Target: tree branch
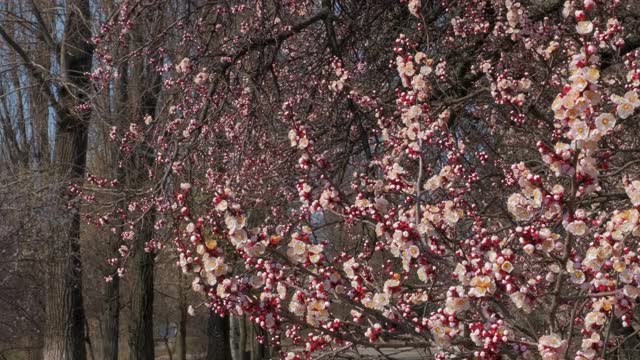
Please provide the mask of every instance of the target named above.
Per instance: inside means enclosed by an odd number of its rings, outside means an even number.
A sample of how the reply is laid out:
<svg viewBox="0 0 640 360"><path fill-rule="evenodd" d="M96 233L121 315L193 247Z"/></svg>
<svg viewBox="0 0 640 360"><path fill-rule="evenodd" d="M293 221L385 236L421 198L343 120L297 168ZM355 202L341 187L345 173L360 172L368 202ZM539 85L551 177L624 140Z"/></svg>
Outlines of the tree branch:
<svg viewBox="0 0 640 360"><path fill-rule="evenodd" d="M41 86L42 90L52 105L59 118L64 118L64 108L55 98L49 86L50 85L43 75L41 70L36 63L32 62L24 49L5 31L4 27L0 25L0 35L5 41L18 55L22 60L29 73Z"/></svg>
<svg viewBox="0 0 640 360"><path fill-rule="evenodd" d="M43 18L41 13L34 0L30 0L31 7L37 22L40 29L40 32L46 44L55 52L56 56L59 56L60 52L60 45L53 38L50 31L47 26Z"/></svg>

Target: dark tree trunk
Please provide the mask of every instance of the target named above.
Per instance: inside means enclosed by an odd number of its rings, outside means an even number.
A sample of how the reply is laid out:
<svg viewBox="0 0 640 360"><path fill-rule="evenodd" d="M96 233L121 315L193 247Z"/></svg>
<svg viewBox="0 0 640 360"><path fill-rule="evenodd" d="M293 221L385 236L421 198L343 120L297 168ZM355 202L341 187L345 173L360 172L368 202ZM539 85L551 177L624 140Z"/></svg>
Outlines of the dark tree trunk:
<svg viewBox="0 0 640 360"><path fill-rule="evenodd" d="M91 31L89 27L90 7L88 0L69 0L66 5L67 13L61 51L61 70L65 84L58 89L60 104L57 109L57 123L54 154L54 179L55 183L52 202L57 206L55 217L57 221L55 236L60 237L49 242L49 268L47 273L45 338L43 351L45 359L68 360L86 360L85 335L85 315L82 299L80 246L79 242L80 228L80 210L74 206L68 207L67 202L73 199L73 195L68 191L69 183L81 183L85 172L87 145L87 131L90 114L88 110L78 110L78 105L87 103L90 81L86 75L91 70L93 51L90 41Z"/></svg>
<svg viewBox="0 0 640 360"><path fill-rule="evenodd" d="M120 324L119 318L120 310L120 283L118 274L110 273L113 278L112 283L107 283L104 296L103 327L103 356L104 360L117 360L119 355L119 346ZM115 106L112 113L112 121L111 125L120 126L124 123L123 118L127 118L128 110L127 104L128 98L128 62L124 61L119 67L119 71L121 76L117 81L115 88ZM125 169L119 166L119 163L123 158L117 144L112 144L109 150L109 155L108 162L115 171L115 176L119 183L125 183ZM121 232L116 230L116 236L111 237L110 250L114 258L119 257L119 249L122 244ZM118 229L124 225L117 219L113 225ZM124 207L124 202L119 200L118 207Z"/></svg>
<svg viewBox="0 0 640 360"><path fill-rule="evenodd" d="M154 292L154 251L148 252L144 250L146 244L153 238L155 215L154 209L150 209L138 224L132 252L132 264L131 275L132 279L131 300L131 319L129 329L129 360L154 360L153 304ZM147 114L154 118L162 79L154 70L148 59L143 57L136 60L132 65L131 79L137 80L130 82L129 92L133 104L132 111L137 120L142 120ZM147 182L148 170L154 163L153 150L143 141L137 154L129 161L127 169L130 182L136 187L144 186ZM140 46L145 43L146 28L138 27L133 33L133 42ZM157 19L148 19L160 25L161 21Z"/></svg>
<svg viewBox="0 0 640 360"><path fill-rule="evenodd" d="M223 318L211 311L208 320L207 333L208 337L207 354L206 360L231 360L232 358L229 334L230 332L229 315Z"/></svg>
<svg viewBox="0 0 640 360"><path fill-rule="evenodd" d="M180 314L180 318L178 332L178 336L176 340L176 350L177 360L186 360L187 348L187 320L188 322L187 303L185 289L183 285L183 280L184 276L180 268L178 268L179 274L178 287L178 291Z"/></svg>
<svg viewBox="0 0 640 360"><path fill-rule="evenodd" d="M49 242L49 261L50 267L47 272L46 319L44 353L45 359L85 359L86 355L85 346L85 318L82 300L80 246L79 242L80 226L79 209L64 210L60 207L59 211L56 235L60 238ZM73 163L73 173L79 177L84 168L84 162L86 157L87 134L85 124L80 124L74 129L63 129L56 135L55 158L55 164ZM63 176L60 180L62 187L68 180ZM62 198L70 201L70 194Z"/></svg>
<svg viewBox="0 0 640 360"><path fill-rule="evenodd" d="M243 320L242 316L233 316L229 315L229 341L231 349L232 359L235 360L242 360L243 355L244 351L243 343L244 331Z"/></svg>
<svg viewBox="0 0 640 360"><path fill-rule="evenodd" d="M137 225L137 229L132 251L132 266L131 273L132 277L131 300L131 318L129 330L129 360L154 360L154 352L153 310L154 288L154 251L145 251L146 243L153 239L155 214L152 208L145 214ZM135 182L139 184L144 183L145 168L151 165L152 159L143 156L143 163L129 168ZM143 93L141 110L153 116L158 93L153 92L149 93ZM148 153L149 149L145 147L143 151Z"/></svg>
<svg viewBox="0 0 640 360"><path fill-rule="evenodd" d="M132 251L132 263L131 274L132 278L131 299L131 319L129 329L129 346L130 360L154 359L153 316L154 281L154 252L145 252L145 245L153 238L155 214L152 208L145 214L137 225L137 229ZM143 184L146 168L151 166L153 159L142 155L142 162L133 161L128 169L134 181L137 185ZM148 114L154 117L157 98L157 89L160 85L153 80L152 90L143 93L142 99L141 114ZM143 145L143 152L149 154L152 150Z"/></svg>
<svg viewBox="0 0 640 360"><path fill-rule="evenodd" d="M154 354L153 308L154 292L153 284L154 270L154 253L145 251L145 243L151 239L153 235L153 228L154 214L151 212L144 215L140 223L137 227L138 229L132 251L132 266L131 271L132 275L131 296L131 314L129 326L129 360L154 360Z"/></svg>
<svg viewBox="0 0 640 360"><path fill-rule="evenodd" d="M104 296L103 331L103 337L102 341L103 349L103 356L104 360L118 360L119 338L119 328L120 324L119 320L120 304L119 294L120 280L118 276L114 276L112 281L107 283Z"/></svg>

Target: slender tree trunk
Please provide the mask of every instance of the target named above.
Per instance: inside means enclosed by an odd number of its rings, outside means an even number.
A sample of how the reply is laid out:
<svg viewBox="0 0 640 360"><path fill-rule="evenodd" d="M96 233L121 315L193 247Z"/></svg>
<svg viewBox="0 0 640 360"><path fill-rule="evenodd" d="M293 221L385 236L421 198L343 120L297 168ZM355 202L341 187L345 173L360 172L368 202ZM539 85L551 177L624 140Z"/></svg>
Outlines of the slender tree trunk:
<svg viewBox="0 0 640 360"><path fill-rule="evenodd" d="M129 360L154 360L153 313L154 281L154 251L146 252L144 248L153 237L155 216L154 210L150 209L143 217L137 227L138 231L134 240L132 255L133 264L131 273L133 282L131 291L132 305L131 310L132 314L129 330ZM141 58L134 63L131 78L135 78L139 81L131 82L130 93L133 97L139 96L138 102L134 101L136 119L143 119L145 115L155 116L157 103L162 80L160 76L153 71L153 67L147 59ZM130 179L135 186L141 186L147 181L147 169L151 167L154 161L153 150L144 142L141 146L141 155L133 159L128 168ZM134 31L134 42L144 44L144 31L141 27Z"/></svg>
<svg viewBox="0 0 640 360"><path fill-rule="evenodd" d="M50 163L49 124L49 104L47 96L43 93L39 86L29 87L30 126L32 130L33 154L34 163L37 168L42 168ZM44 69L49 70L51 66L50 50L45 44L36 43L36 62L41 65Z"/></svg>
<svg viewBox="0 0 640 360"><path fill-rule="evenodd" d="M31 143L27 141L26 126L26 121L24 105L24 101L22 101L25 97L22 90L23 87L20 81L20 74L17 68L13 71L11 71L11 79L16 92L16 97L21 101L14 105L17 111L17 131L14 135L16 138L16 143L19 157L18 158L20 164L25 168L29 167L30 150ZM12 61L17 62L17 57L14 52Z"/></svg>
<svg viewBox="0 0 640 360"><path fill-rule="evenodd" d="M238 318L238 322L240 331L240 340L241 360L250 360L250 348L249 344L251 334L249 332L250 329L247 326L244 315Z"/></svg>
<svg viewBox="0 0 640 360"><path fill-rule="evenodd" d="M219 316L212 311L210 311L208 321L207 332L208 340L206 360L235 360L232 355L230 333L230 316L222 317Z"/></svg>
<svg viewBox="0 0 640 360"><path fill-rule="evenodd" d="M145 244L153 237L153 226L154 216L152 211L144 215L138 228L132 251L132 264L131 309L131 313L129 329L129 360L154 360L154 355L153 307L154 293L153 283L154 271L154 252L145 252Z"/></svg>
<svg viewBox="0 0 640 360"><path fill-rule="evenodd" d="M132 251L132 267L131 310L132 314L129 329L129 346L130 360L154 359L153 316L154 276L154 252L145 252L145 245L153 238L155 214L153 209L146 213L138 225ZM141 108L142 112L153 116L157 97L157 89L143 95ZM144 181L145 168L154 160L144 157L144 165L140 164L128 169L138 185ZM147 153L153 151L145 147ZM154 86L160 86L154 81Z"/></svg>
<svg viewBox="0 0 640 360"><path fill-rule="evenodd" d="M107 283L104 296L103 331L103 337L102 341L103 349L103 360L118 360L119 340L119 328L120 324L119 320L120 304L119 294L120 280L118 276L114 276L112 281Z"/></svg>
<svg viewBox="0 0 640 360"><path fill-rule="evenodd" d="M185 290L183 284L183 277L184 277L180 268L177 268L179 273L178 287L178 291L180 314L179 326L177 335L175 351L177 356L177 360L186 360L187 348L187 323L188 319L187 306L186 295Z"/></svg>
<svg viewBox="0 0 640 360"><path fill-rule="evenodd" d="M107 283L104 295L103 330L103 356L104 360L117 360L119 356L119 346L120 324L119 318L120 310L120 281L119 276L112 274L107 274L113 276L113 282ZM128 62L124 61L119 67L120 78L117 80L114 92L115 98L115 106L112 112L112 125L121 126L128 113L127 103L128 99ZM117 144L112 144L109 149L108 159L107 160L110 168L115 169L115 176L119 183L125 183L125 169L118 164L123 158ZM111 237L111 250L112 256L117 258L119 249L122 243L120 228L123 224L117 219L113 225L116 229L116 236ZM108 143L107 138L107 133L106 129L104 135L105 143ZM124 207L124 203L120 200L118 207Z"/></svg>
<svg viewBox="0 0 640 360"><path fill-rule="evenodd" d="M77 112L78 106L87 102L90 82L86 75L91 70L93 49L89 42L91 31L89 27L90 9L89 0L68 0L67 5L67 13L61 53L61 69L66 86L61 86L58 90L61 107L58 112L54 154L54 180L59 187L54 187L53 202L58 208L54 210L58 221L55 235L60 237L49 242L49 268L47 273L45 338L43 351L45 359L68 360L86 360L85 335L85 316L82 299L80 246L79 242L80 228L79 208L68 207L66 203L74 198L68 190L69 183L81 182L85 172L87 145L87 131L90 114L88 110Z"/></svg>
<svg viewBox="0 0 640 360"><path fill-rule="evenodd" d="M242 317L234 316L230 316L230 342L232 358L234 360L242 360L243 358L244 349L242 346L242 339L244 331Z"/></svg>
<svg viewBox="0 0 640 360"><path fill-rule="evenodd" d="M265 358L265 346L258 341L257 336L260 334L259 331L253 323L245 316L240 319L242 326L241 341L243 352L243 360L260 360Z"/></svg>
<svg viewBox="0 0 640 360"><path fill-rule="evenodd" d="M169 358L168 360L173 360L173 355L175 352L175 345L173 350L171 347L170 340L169 341L171 334L171 327L172 329L171 323L169 320L169 315L165 313L165 321L164 321L166 332L164 333L163 340L167 354Z"/></svg>
<svg viewBox="0 0 640 360"><path fill-rule="evenodd" d="M252 329L251 334L252 332L251 345L252 343L251 352L251 360L257 360L268 359L267 347L265 345L264 341L261 343L258 339L258 335L264 335L262 329L256 327L256 325L252 323L247 319L246 320L247 326Z"/></svg>
<svg viewBox="0 0 640 360"><path fill-rule="evenodd" d="M258 360L268 358L267 350L265 345L260 343L257 339L258 331L253 324L244 316L233 316L230 321L231 321L230 329L229 331L231 352L233 360Z"/></svg>

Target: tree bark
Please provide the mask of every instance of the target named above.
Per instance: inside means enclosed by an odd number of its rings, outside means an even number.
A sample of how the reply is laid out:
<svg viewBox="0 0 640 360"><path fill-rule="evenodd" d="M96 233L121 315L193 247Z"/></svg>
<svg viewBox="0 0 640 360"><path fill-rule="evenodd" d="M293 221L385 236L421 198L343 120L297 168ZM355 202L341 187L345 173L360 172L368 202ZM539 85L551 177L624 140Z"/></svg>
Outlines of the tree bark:
<svg viewBox="0 0 640 360"><path fill-rule="evenodd" d="M208 338L207 353L206 360L236 360L232 357L231 346L231 340L229 336L230 332L230 316L222 317L219 316L212 311L211 310L208 319L207 334Z"/></svg>
<svg viewBox="0 0 640 360"><path fill-rule="evenodd" d="M73 194L68 191L69 183L81 183L85 172L87 145L87 132L90 115L90 110L79 110L77 106L87 104L90 81L86 75L91 70L93 51L90 41L91 31L89 27L90 9L89 0L68 0L67 4L65 28L63 38L61 57L61 67L63 79L66 83L58 89L60 106L58 110L54 155L54 179L56 186L52 194L57 220L55 235L60 237L49 242L49 268L47 273L45 334L43 355L45 359L68 360L86 360L85 335L85 316L82 297L80 246L79 242L80 228L80 214L77 206L67 206L67 202L73 199Z"/></svg>
<svg viewBox="0 0 640 360"><path fill-rule="evenodd" d="M242 317L230 316L230 343L232 358L234 360L243 360L243 355L244 349L242 346L242 337L244 332L243 327Z"/></svg>
<svg viewBox="0 0 640 360"><path fill-rule="evenodd" d="M153 229L154 215L152 210L150 213L145 214L137 227L138 229L131 254L133 263L132 264L131 309L131 314L129 326L129 360L154 360L154 355L153 307L154 293L153 283L154 271L154 252L145 252L145 244L153 237Z"/></svg>
<svg viewBox="0 0 640 360"><path fill-rule="evenodd" d="M77 359L82 360L86 358L85 343L85 317L82 300L81 275L81 265L79 237L80 233L80 219L78 209L64 210L60 208L59 228L58 233L59 239L50 242L49 251L50 268L47 273L46 323L45 330L44 359ZM55 158L55 164L73 163L73 173L78 175L84 171L84 162L86 158L86 146L87 138L86 127L80 123L78 130L62 130L56 135ZM63 197L69 200L70 195ZM66 179L62 178L64 185Z"/></svg>
<svg viewBox="0 0 640 360"><path fill-rule="evenodd" d="M257 331L254 325L244 316L232 316L230 320L229 341L231 349L232 360L256 360L266 358L267 354L265 345L258 342L257 337Z"/></svg>
<svg viewBox="0 0 640 360"><path fill-rule="evenodd" d="M252 323L246 318L247 326L253 330L251 331L252 335L251 342L252 346L250 350L251 352L251 360L257 360L268 359L267 348L264 342L260 342L257 337L260 335L264 335L261 329L256 327L256 325Z"/></svg>
<svg viewBox="0 0 640 360"><path fill-rule="evenodd" d="M131 299L131 319L129 329L129 346L130 360L154 359L153 316L154 281L154 253L145 251L146 244L153 238L154 230L155 212L151 208L142 218L138 225L131 255L132 259L132 267L131 272L132 278ZM157 91L155 87L159 86L154 80L152 90L143 94L142 100L141 113L153 116L157 97ZM150 166L153 159L143 156L143 163L136 166L134 161L128 169L134 179L133 181L139 185L143 182L143 178L147 166ZM151 150L145 146L143 151L148 154Z"/></svg>
<svg viewBox="0 0 640 360"><path fill-rule="evenodd" d="M152 207L142 218L137 228L132 254L132 269L131 273L133 282L131 292L132 304L131 311L132 315L129 330L129 360L154 360L153 306L154 290L154 251L146 252L145 247L148 241L152 240L154 232L155 213ZM144 56L135 60L130 78L138 80L130 83L130 94L133 98L132 112L137 119L142 119L147 115L155 117L157 102L162 83L161 77L153 71L153 66ZM140 152L130 159L127 169L130 182L136 187L144 185L148 175L147 171L154 163L153 151L146 142L142 142ZM145 29L138 27L133 33L136 46L144 44Z"/></svg>
<svg viewBox="0 0 640 360"><path fill-rule="evenodd" d="M29 93L30 125L32 129L33 157L36 167L42 167L50 164L49 123L49 103L48 98L42 91L41 84L36 84L28 89ZM45 43L39 42L34 45L36 61L43 69L49 71L51 67L51 49ZM43 18L45 25L50 27L53 20L50 15L45 15Z"/></svg>
<svg viewBox="0 0 640 360"><path fill-rule="evenodd" d="M103 337L102 341L103 349L103 360L118 360L119 344L119 328L120 324L119 320L120 304L119 294L120 282L119 276L115 275L111 282L106 283L104 298L103 329Z"/></svg>
<svg viewBox="0 0 640 360"><path fill-rule="evenodd" d="M28 355L28 360L39 360L43 359L42 355L43 338L39 335L29 336L29 340L28 344L30 349L29 348Z"/></svg>
<svg viewBox="0 0 640 360"><path fill-rule="evenodd" d="M178 293L179 301L180 317L177 337L176 342L175 351L177 356L177 360L186 360L187 348L187 323L188 319L187 306L187 302L185 290L183 284L183 280L184 276L180 268L178 268L179 273L178 282Z"/></svg>
<svg viewBox="0 0 640 360"><path fill-rule="evenodd" d="M112 273L113 279L112 283L107 283L104 296L103 329L103 358L106 360L117 360L119 356L119 346L120 324L119 318L120 310L120 280L118 275ZM126 61L119 66L120 77L117 81L115 86L114 93L116 99L114 108L112 114L112 125L120 126L125 122L121 120L126 117L128 113L127 100L128 102L128 62ZM125 183L125 169L118 164L123 158L117 144L112 144L109 148L109 152L107 161L111 168L115 170L115 176L119 183ZM123 226L120 220L116 220L113 225L116 229L116 236L111 237L110 251L113 257L119 257L119 249L122 244L121 232L117 230ZM124 208L124 202L118 200L118 208ZM107 137L108 135L106 129L104 136L106 145L108 142Z"/></svg>

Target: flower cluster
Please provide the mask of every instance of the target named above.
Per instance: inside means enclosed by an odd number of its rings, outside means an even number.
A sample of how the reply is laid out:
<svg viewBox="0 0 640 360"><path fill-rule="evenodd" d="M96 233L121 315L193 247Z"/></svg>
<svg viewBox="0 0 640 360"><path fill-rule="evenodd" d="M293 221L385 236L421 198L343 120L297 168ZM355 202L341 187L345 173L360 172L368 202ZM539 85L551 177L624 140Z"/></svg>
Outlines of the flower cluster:
<svg viewBox="0 0 640 360"><path fill-rule="evenodd" d="M624 335L611 324L636 325L635 303L640 293L640 183L634 158L640 73L633 54L621 45L629 21L615 15L621 6L600 1L568 1L548 9L522 1L402 2L402 13L413 15L379 33L375 26L344 26L348 15L378 23L397 14L389 4L366 3L385 16L360 17L349 8L313 15L305 2L283 2L277 22L258 5L260 21L245 21L221 43L221 56L208 53L204 45L166 71L166 85L173 97L169 113L159 113L112 133L130 151L154 133L155 168L150 173L161 185L150 200L128 202L130 215L156 205L164 227L170 227L182 270L193 275L192 288L206 296L209 308L221 314L244 315L262 329L274 345L286 336L293 345L278 355L287 359L304 359L342 347L414 347L436 352L435 358L594 359L624 342ZM256 49L274 51L270 65L252 63ZM223 69L224 90L206 86L216 75L214 69ZM223 17L241 13L254 14L251 5L218 12ZM376 33L361 43L354 29ZM135 238L134 226L121 234L126 242ZM325 20L323 32L306 22ZM261 41L245 34L271 34ZM304 15L296 27L288 22ZM370 44L388 46L386 53ZM319 36L322 41L308 41L307 37Z"/></svg>

